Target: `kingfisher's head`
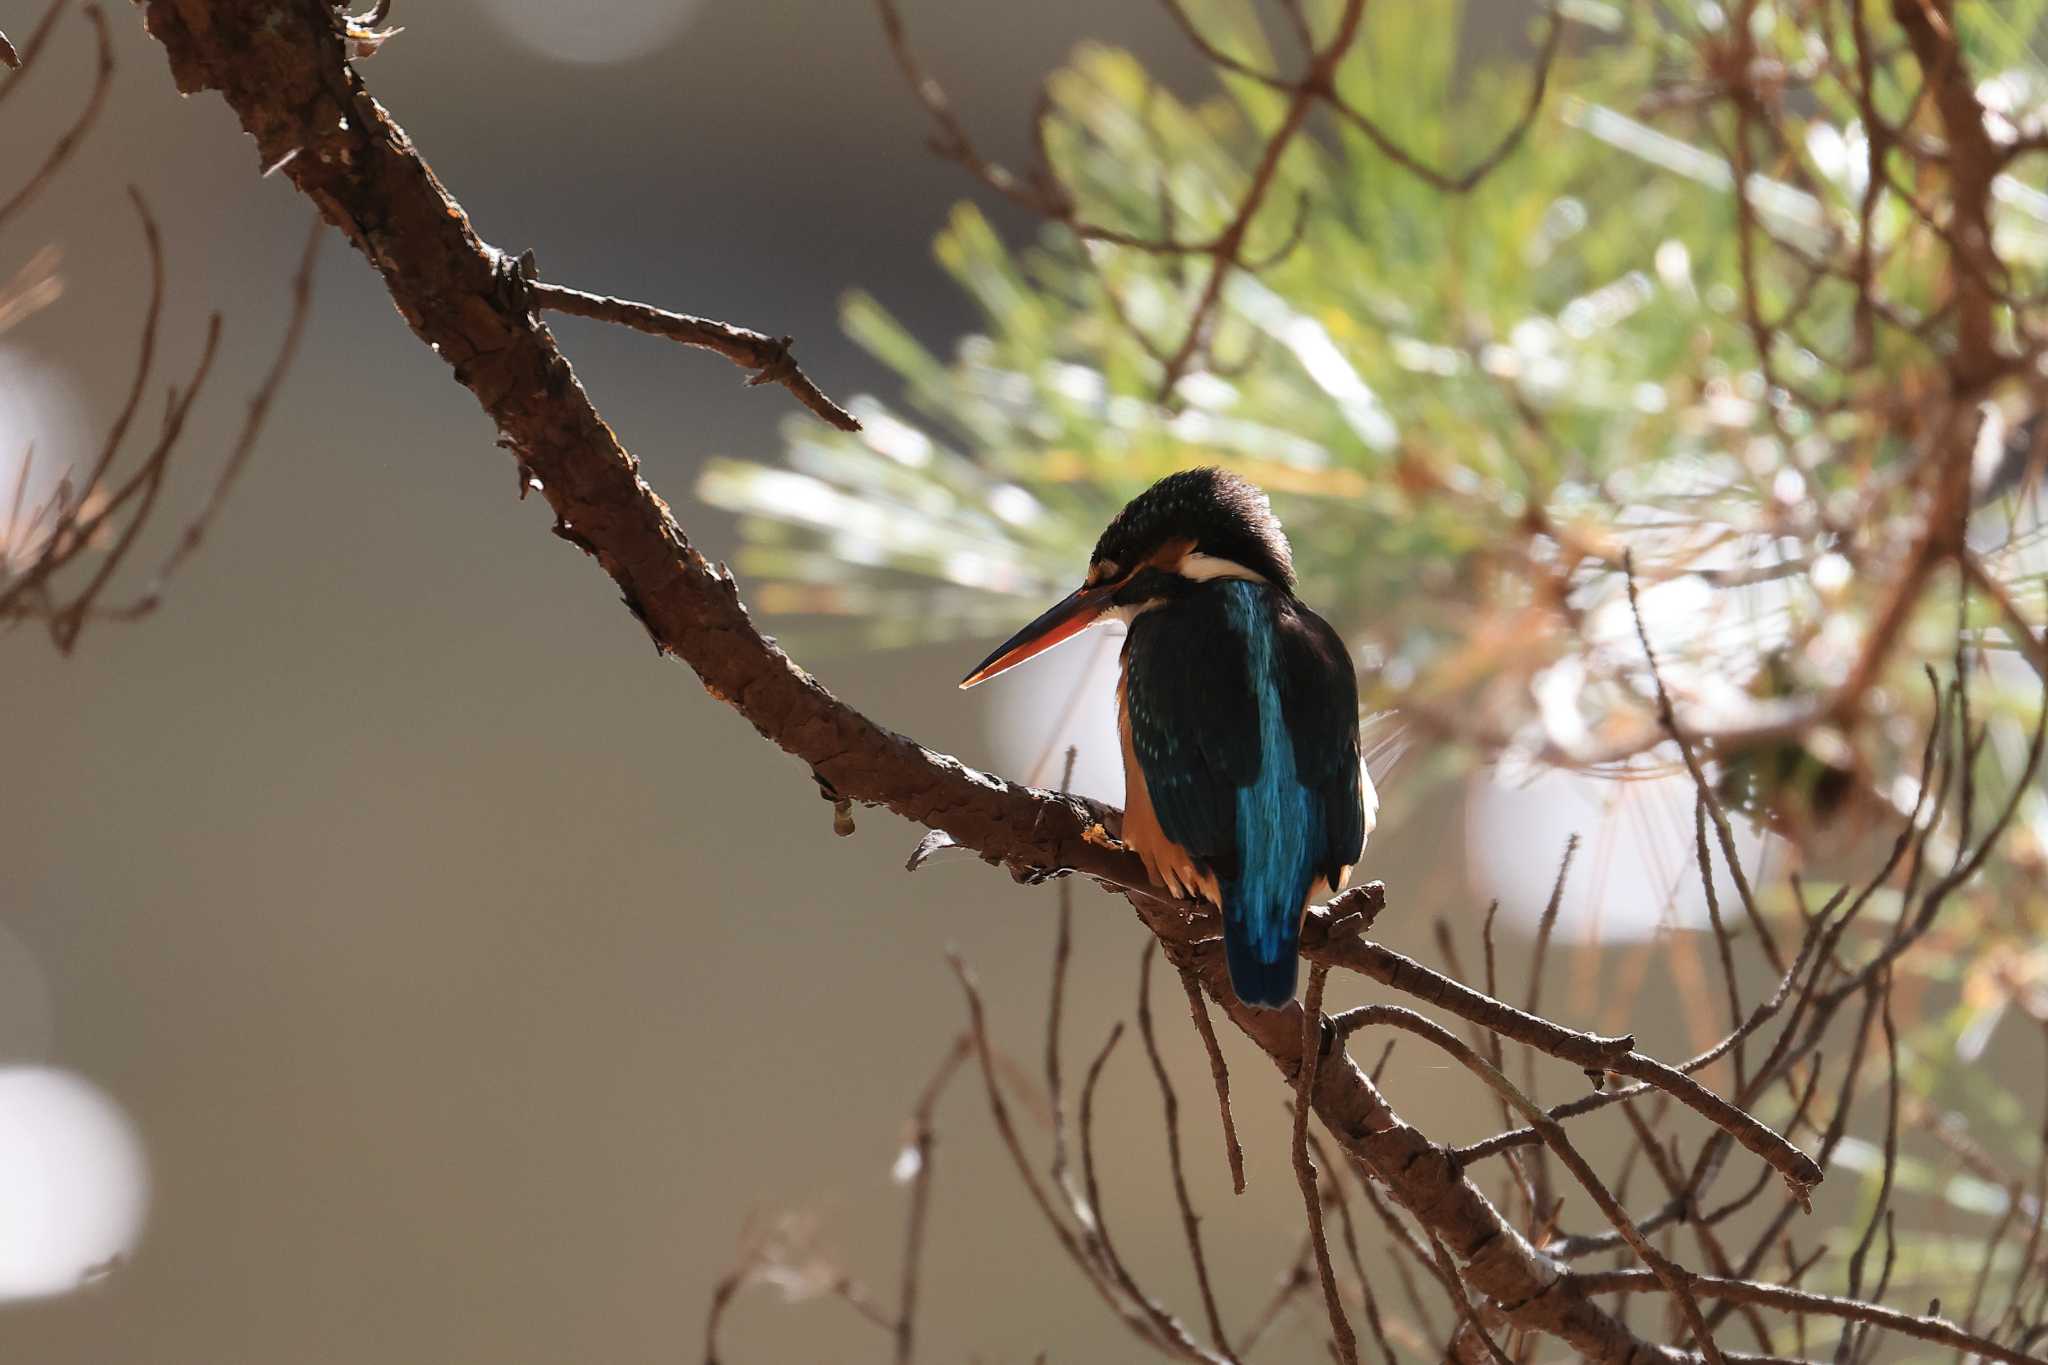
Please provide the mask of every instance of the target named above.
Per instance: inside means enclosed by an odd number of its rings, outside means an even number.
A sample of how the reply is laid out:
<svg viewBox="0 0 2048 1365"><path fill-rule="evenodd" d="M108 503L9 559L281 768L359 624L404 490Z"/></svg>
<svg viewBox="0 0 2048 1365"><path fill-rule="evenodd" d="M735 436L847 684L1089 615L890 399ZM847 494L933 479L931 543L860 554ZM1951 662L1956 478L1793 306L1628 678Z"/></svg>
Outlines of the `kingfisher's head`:
<svg viewBox="0 0 2048 1365"><path fill-rule="evenodd" d="M1096 545L1082 586L1003 643L960 686L973 686L1077 634L1100 619L1125 619L1216 578L1242 578L1293 591L1294 575L1289 545L1263 491L1220 468L1197 468L1166 476L1130 502L1106 527Z"/></svg>

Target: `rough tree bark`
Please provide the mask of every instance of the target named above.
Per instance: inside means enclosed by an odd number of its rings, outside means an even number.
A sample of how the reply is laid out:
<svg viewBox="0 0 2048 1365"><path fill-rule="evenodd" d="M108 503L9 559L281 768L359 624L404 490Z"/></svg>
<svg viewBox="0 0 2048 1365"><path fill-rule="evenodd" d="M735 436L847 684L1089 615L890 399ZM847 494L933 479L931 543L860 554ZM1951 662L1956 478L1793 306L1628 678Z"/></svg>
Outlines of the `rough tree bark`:
<svg viewBox="0 0 2048 1365"><path fill-rule="evenodd" d="M538 313L542 304L518 262L484 242L400 128L369 94L351 65L341 15L323 0L145 0L148 29L164 46L181 91L219 90L255 142L261 167L280 169L378 271L403 317L475 397L555 514L554 531L595 557L661 650L687 663L712 695L734 707L767 738L806 764L830 795L887 808L1029 878L1067 870L1122 889L1177 963L1194 967L1210 995L1287 1077L1297 1074L1303 1033L1298 1012L1249 1012L1229 992L1220 956L1199 944L1189 908L1146 894L1139 860L1090 830L1116 826L1116 812L1003 781L927 749L848 708L753 627L731 574L698 553L592 405ZM1559 1337L1586 1358L1602 1362L1698 1361L1700 1354L1645 1340L1590 1298L1581 1276L1529 1243L1464 1175L1453 1152L1402 1121L1359 1067L1339 1050L1317 1067L1314 1110L1335 1138L1453 1251L1465 1278L1517 1326ZM1659 1083L1677 1074L1633 1052L1631 1039L1597 1040L1558 1029L1475 994L1444 1004L1497 1012L1496 1021L1540 1038L1554 1055ZM1421 968L1379 946L1331 932L1325 910L1307 933L1316 957L1390 981ZM1762 1125L1736 1135L1800 1188L1819 1179L1818 1168ZM1727 1107L1686 1079L1679 1098L1725 1120ZM1373 901L1372 887L1344 907Z"/></svg>

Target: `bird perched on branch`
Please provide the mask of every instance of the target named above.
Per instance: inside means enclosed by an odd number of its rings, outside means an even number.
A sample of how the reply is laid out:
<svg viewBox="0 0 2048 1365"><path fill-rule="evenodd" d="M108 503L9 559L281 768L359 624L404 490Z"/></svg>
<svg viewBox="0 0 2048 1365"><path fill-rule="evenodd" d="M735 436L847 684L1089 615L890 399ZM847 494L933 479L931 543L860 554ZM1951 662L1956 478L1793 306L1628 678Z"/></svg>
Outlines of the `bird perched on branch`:
<svg viewBox="0 0 2048 1365"><path fill-rule="evenodd" d="M1307 904L1344 886L1374 822L1378 800L1360 759L1357 683L1346 649L1335 631L1297 598L1290 547L1262 491L1226 471L1205 467L1169 475L1128 504L1100 535L1082 586L999 647L960 684L968 688L1074 636L1101 619L1127 623L1117 697L1126 786L1123 841L1139 855L1153 881L1177 897L1205 899L1221 909L1230 980L1244 1004L1282 1007L1295 996L1300 928Z"/></svg>

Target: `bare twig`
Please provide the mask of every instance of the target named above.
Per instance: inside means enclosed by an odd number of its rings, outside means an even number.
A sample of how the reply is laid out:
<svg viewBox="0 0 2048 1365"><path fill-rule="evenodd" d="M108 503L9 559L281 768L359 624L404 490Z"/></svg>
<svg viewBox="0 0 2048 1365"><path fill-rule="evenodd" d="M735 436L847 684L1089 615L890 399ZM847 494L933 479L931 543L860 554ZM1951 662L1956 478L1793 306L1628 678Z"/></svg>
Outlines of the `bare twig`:
<svg viewBox="0 0 2048 1365"><path fill-rule="evenodd" d="M1050 1174L1055 1184L1064 1188L1067 1182L1067 1140L1061 1060L1061 1030L1064 1011L1065 986L1071 954L1072 932L1072 879L1062 879L1057 892L1056 923L1044 1052L1044 1072L1051 1117L1053 1147ZM1071 745L1066 752L1060 788L1063 794L1070 788L1078 750Z"/></svg>
<svg viewBox="0 0 2048 1365"><path fill-rule="evenodd" d="M905 1157L915 1165L909 1176L911 1188L896 1313L892 1324L895 1365L909 1365L913 1359L919 1283L929 1211L936 1137L933 1116L937 1102L964 1060L970 1055L974 1043L965 1033L954 1040L913 1108Z"/></svg>
<svg viewBox="0 0 2048 1365"><path fill-rule="evenodd" d="M786 336L779 338L716 320L673 312L644 304L529 279L526 285L535 303L544 309L616 324L693 347L709 350L752 372L747 382L751 385L774 383L783 386L805 407L833 427L850 432L862 429L857 419L825 395L798 366L791 350L793 339Z"/></svg>
<svg viewBox="0 0 2048 1365"><path fill-rule="evenodd" d="M1818 1184L1822 1173L1812 1160L1761 1121L1697 1083L1680 1070L1634 1051L1632 1037L1608 1038L1563 1027L1487 997L1378 944L1352 938L1324 948L1306 950L1311 960L1352 969L1422 1000L1481 1023L1510 1040L1520 1042L1595 1072L1609 1072L1639 1080L1666 1092L1728 1132L1746 1148L1767 1161L1798 1189ZM1579 1103L1606 1102L1597 1096Z"/></svg>
<svg viewBox="0 0 2048 1365"><path fill-rule="evenodd" d="M1225 1151L1235 1193L1242 1194L1246 1187L1242 1148L1236 1130L1230 1102L1228 1070L1198 981L1191 971L1183 968L1178 972L1188 1000L1191 1017L1204 1045L1218 1102Z"/></svg>
<svg viewBox="0 0 2048 1365"><path fill-rule="evenodd" d="M1692 1296L1686 1290L1690 1274L1656 1250L1646 1239L1576 1149L1561 1126L1456 1035L1410 1010L1393 1006L1362 1006L1337 1016L1330 1023L1341 1038L1368 1024L1390 1024L1423 1038L1449 1054L1516 1107L1540 1133L1545 1144L1571 1172L1625 1240L1679 1304L1709 1365L1723 1365L1721 1354Z"/></svg>
<svg viewBox="0 0 2048 1365"><path fill-rule="evenodd" d="M1692 1274L1687 1281L1692 1292L1700 1297L1779 1308L1803 1315L1816 1315L1875 1326L1923 1341L2014 1365L2040 1365L2040 1357L2004 1346L1985 1336L1969 1333L1940 1315L1911 1315L1867 1302L1750 1281ZM1577 1277L1587 1291L1598 1294L1659 1291L1663 1286L1652 1271L1638 1269L1578 1273Z"/></svg>
<svg viewBox="0 0 2048 1365"><path fill-rule="evenodd" d="M279 387L295 361L311 311L313 272L326 225L316 217L313 221L291 284L292 307L282 342L270 368L252 398L241 429L198 515L187 525L139 601L114 613L127 619L153 612L161 603L167 583L198 548L252 455Z"/></svg>
<svg viewBox="0 0 2048 1365"><path fill-rule="evenodd" d="M51 0L17 53L14 61L7 63L19 74L0 87L0 102L4 102L23 82L27 71L34 66L39 55L70 0Z"/></svg>
<svg viewBox="0 0 2048 1365"><path fill-rule="evenodd" d="M1679 750L1700 801L1712 818L1724 859L1745 912L1774 971L1783 974L1786 965L1774 937L1757 906L1725 810L1704 773L1694 749L1680 729L1641 610L1632 558L1624 560L1625 589L1639 642L1643 648L1657 697L1658 719ZM1706 883L1711 887L1710 873Z"/></svg>
<svg viewBox="0 0 2048 1365"><path fill-rule="evenodd" d="M956 955L948 956L968 1000L971 1034L983 1077L991 1114L1004 1145L1029 1193L1066 1253L1110 1307L1146 1342L1157 1341L1154 1327L1137 1308L1123 1300L1108 1283L1093 1272L1094 1258L1069 1223L1061 1216L1042 1185L1026 1153L999 1086L979 992L963 960Z"/></svg>
<svg viewBox="0 0 2048 1365"><path fill-rule="evenodd" d="M1580 844L1580 835L1575 831L1568 835L1560 859L1550 895L1539 918L1537 931L1527 967L1526 1010L1531 1016L1539 1014L1547 960L1573 861ZM1547 1164L1539 1148L1530 1164L1530 1211L1532 1218L1536 1208L1550 1204L1552 1195ZM1535 1050L1524 1052L1524 1086L1533 1093L1535 1088ZM1499 1032L1489 1029L1488 1036L1498 1038ZM1499 1097L1505 1112L1506 1098Z"/></svg>
<svg viewBox="0 0 2048 1365"><path fill-rule="evenodd" d="M1448 173L1430 166L1403 147L1354 105L1332 94L1331 105L1345 122L1361 131L1387 159L1441 192L1461 195L1474 189L1520 146L1541 110L1561 43L1564 19L1560 7L1549 6L1544 38L1539 49L1530 89L1522 112L1491 149L1462 172Z"/></svg>
<svg viewBox="0 0 2048 1365"><path fill-rule="evenodd" d="M1212 1341L1224 1359L1236 1362L1216 1303L1200 1231L1200 1221L1194 1210L1186 1180L1180 1140L1178 1099L1157 1046L1150 1004L1151 967L1158 948L1157 940L1148 939L1141 955L1137 1003L1137 1021L1146 1052L1161 1093L1170 1170L1184 1234Z"/></svg>
<svg viewBox="0 0 2048 1365"><path fill-rule="evenodd" d="M1325 1171L1325 1178L1319 1185L1319 1194L1326 1190L1325 1202L1336 1207L1348 1260L1359 1286L1368 1328L1387 1365L1396 1365L1395 1353L1388 1337L1371 1278L1363 1263L1349 1200L1345 1195L1340 1163L1333 1162L1312 1130L1307 1135L1316 1163Z"/></svg>
<svg viewBox="0 0 2048 1365"><path fill-rule="evenodd" d="M168 580L195 550L252 454L272 402L295 357L310 311L312 265L323 227L316 218L292 286L292 309L279 350L251 402L247 416L199 514L189 523L142 596L123 606L102 606L101 600L144 528L162 492L188 416L208 376L220 335L220 317L211 318L200 362L187 386L173 392L157 440L127 473L114 477L129 431L151 377L160 334L165 269L159 228L140 195L131 188L128 195L139 217L150 268L150 286L136 363L126 394L93 461L76 487L41 510L51 524L16 526L27 478L25 469L0 556L28 556L25 566L0 588L0 621L28 618L43 620L60 652L74 648L88 619L132 620L158 607ZM92 550L100 560L81 588L60 593L55 585L63 571Z"/></svg>
<svg viewBox="0 0 2048 1365"><path fill-rule="evenodd" d="M1356 1338L1341 1300L1328 1249L1316 1172L1308 1151L1308 1123L1323 1046L1321 1005L1328 968L1318 963L1312 967L1300 1005L1302 1039L1297 1072L1292 1141L1293 1164L1306 1209L1309 1237L1323 1291L1328 1318L1342 1365L1358 1365Z"/></svg>
<svg viewBox="0 0 2048 1365"><path fill-rule="evenodd" d="M112 42L104 14L98 5L87 3L82 11L93 28L97 54L94 81L86 102L78 117L53 145L43 161L24 184L9 198L0 202L0 227L4 225L37 195L72 155L99 118L111 87L114 65ZM26 66L41 46L44 30L40 26L31 40L30 55L19 64ZM0 91L1 98L21 82L22 75L18 72Z"/></svg>

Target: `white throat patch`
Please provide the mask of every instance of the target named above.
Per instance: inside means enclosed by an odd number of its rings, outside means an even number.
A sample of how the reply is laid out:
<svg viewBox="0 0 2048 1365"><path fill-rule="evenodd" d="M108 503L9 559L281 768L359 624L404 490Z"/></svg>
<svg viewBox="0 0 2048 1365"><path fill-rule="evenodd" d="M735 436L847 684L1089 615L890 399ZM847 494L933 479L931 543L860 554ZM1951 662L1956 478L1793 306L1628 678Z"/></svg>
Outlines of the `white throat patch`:
<svg viewBox="0 0 2048 1365"><path fill-rule="evenodd" d="M1165 605L1165 598L1134 603L1114 605L1104 611L1099 619L1118 621L1128 627L1139 615Z"/></svg>
<svg viewBox="0 0 2048 1365"><path fill-rule="evenodd" d="M1264 584L1269 581L1265 576L1229 559L1192 552L1183 557L1176 568L1181 576L1194 581L1208 581L1217 579L1232 578Z"/></svg>

